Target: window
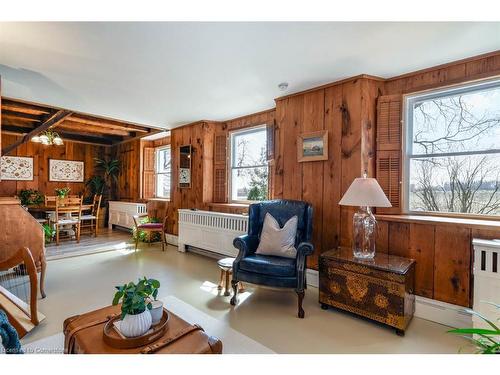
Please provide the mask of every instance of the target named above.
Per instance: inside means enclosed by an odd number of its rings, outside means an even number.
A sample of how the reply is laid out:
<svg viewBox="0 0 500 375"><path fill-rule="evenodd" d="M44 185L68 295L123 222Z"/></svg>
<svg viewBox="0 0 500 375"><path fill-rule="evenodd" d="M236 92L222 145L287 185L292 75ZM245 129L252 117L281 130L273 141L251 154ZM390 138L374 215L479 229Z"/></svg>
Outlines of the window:
<svg viewBox="0 0 500 375"><path fill-rule="evenodd" d="M156 197L170 199L171 183L171 146L167 146L156 149L156 153L155 157L156 165L155 169L156 179Z"/></svg>
<svg viewBox="0 0 500 375"><path fill-rule="evenodd" d="M267 134L265 125L259 127L231 133L230 139L231 145L230 174L230 183L231 201L236 202L240 202L264 200L268 198L268 170L266 150Z"/></svg>
<svg viewBox="0 0 500 375"><path fill-rule="evenodd" d="M500 80L495 80L407 97L406 102L406 116L407 131L406 135L405 160L405 199L407 211L437 212L482 215L500 215Z"/></svg>

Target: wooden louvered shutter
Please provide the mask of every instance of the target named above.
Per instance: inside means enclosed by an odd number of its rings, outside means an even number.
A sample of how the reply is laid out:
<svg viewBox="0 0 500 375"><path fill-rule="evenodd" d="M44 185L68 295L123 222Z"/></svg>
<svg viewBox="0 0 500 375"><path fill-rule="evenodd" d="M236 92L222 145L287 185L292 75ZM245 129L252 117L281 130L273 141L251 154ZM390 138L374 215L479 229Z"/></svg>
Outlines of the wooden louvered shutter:
<svg viewBox="0 0 500 375"><path fill-rule="evenodd" d="M274 119L273 121L267 124L266 127L266 143L267 141L266 147L267 161L271 161L274 160L275 155L274 142L275 126Z"/></svg>
<svg viewBox="0 0 500 375"><path fill-rule="evenodd" d="M219 203L227 203L227 137L226 132L218 132L215 134L214 151L214 202Z"/></svg>
<svg viewBox="0 0 500 375"><path fill-rule="evenodd" d="M402 95L389 95L379 97L377 105L377 140L376 177L379 183L392 205L392 208L378 208L376 213L389 214L397 214L401 213L402 178L402 129L401 125L402 113Z"/></svg>
<svg viewBox="0 0 500 375"><path fill-rule="evenodd" d="M155 198L155 187L156 183L155 174L155 149L151 147L145 147L143 153L143 199Z"/></svg>

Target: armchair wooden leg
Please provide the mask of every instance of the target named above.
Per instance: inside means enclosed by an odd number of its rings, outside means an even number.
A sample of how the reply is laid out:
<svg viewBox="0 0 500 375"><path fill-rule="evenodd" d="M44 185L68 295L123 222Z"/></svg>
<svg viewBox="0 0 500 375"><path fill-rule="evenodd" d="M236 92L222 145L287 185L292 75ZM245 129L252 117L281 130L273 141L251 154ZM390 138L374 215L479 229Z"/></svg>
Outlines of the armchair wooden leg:
<svg viewBox="0 0 500 375"><path fill-rule="evenodd" d="M238 303L238 297L237 299L238 289L238 281L233 279L231 282L231 283L233 290L234 293L233 296L230 301L230 304L234 306Z"/></svg>
<svg viewBox="0 0 500 375"><path fill-rule="evenodd" d="M303 290L301 291L296 291L298 298L298 317L302 319L305 315L304 311L302 307L303 300L305 293Z"/></svg>

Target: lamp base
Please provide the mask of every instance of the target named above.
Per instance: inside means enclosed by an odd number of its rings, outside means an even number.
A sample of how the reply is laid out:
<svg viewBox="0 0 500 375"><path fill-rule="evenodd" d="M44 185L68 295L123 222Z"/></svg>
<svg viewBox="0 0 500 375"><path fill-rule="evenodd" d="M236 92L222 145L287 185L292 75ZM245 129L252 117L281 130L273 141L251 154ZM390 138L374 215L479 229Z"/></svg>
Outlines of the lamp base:
<svg viewBox="0 0 500 375"><path fill-rule="evenodd" d="M376 220L369 207L360 207L358 211L353 216L353 242L352 244L354 257L364 259L373 259L375 255Z"/></svg>

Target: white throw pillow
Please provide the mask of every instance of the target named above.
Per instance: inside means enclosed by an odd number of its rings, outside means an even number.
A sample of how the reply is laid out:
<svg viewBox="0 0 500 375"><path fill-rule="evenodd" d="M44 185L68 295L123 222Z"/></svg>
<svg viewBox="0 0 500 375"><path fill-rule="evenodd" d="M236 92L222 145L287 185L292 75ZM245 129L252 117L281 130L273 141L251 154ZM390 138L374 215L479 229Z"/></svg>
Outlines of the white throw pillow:
<svg viewBox="0 0 500 375"><path fill-rule="evenodd" d="M257 254L279 256L289 258L295 258L297 251L294 246L297 229L298 217L294 216L288 220L282 228L280 228L279 224L275 218L270 214L266 213L260 239L259 245L256 251Z"/></svg>

